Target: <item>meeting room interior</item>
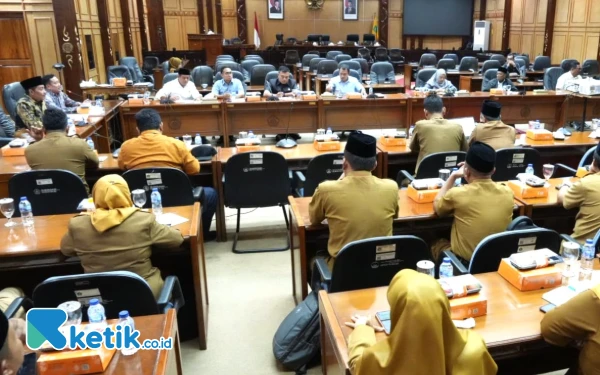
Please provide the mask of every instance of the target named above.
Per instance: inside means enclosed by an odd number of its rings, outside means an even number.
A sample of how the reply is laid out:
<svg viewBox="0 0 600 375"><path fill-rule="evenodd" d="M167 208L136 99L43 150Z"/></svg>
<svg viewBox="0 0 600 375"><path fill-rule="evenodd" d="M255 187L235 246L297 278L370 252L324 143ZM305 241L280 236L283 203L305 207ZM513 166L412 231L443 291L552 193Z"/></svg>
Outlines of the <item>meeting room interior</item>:
<svg viewBox="0 0 600 375"><path fill-rule="evenodd" d="M0 311L0 371L4 374L203 374L210 375L343 374L361 375L600 374L600 107L600 0L0 0ZM63 323L53 327L67 340L70 327L87 333L130 326L139 332L138 345L111 347L108 338L99 348L59 346L35 320L40 309L58 314ZM162 346L143 348L151 339Z"/></svg>

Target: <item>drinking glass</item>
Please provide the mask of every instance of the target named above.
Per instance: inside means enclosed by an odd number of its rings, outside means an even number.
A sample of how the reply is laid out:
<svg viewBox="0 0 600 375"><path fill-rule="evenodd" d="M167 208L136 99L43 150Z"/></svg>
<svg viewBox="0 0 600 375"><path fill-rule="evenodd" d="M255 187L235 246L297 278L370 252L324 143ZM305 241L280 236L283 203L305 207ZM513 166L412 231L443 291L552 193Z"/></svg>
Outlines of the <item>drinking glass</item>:
<svg viewBox="0 0 600 375"><path fill-rule="evenodd" d="M65 325L77 325L81 324L82 320L82 312L81 303L77 301L69 301L59 304L58 308L66 312L68 317Z"/></svg>
<svg viewBox="0 0 600 375"><path fill-rule="evenodd" d="M190 146L192 143L192 137L189 135L184 135L183 138L183 142L188 146Z"/></svg>
<svg viewBox="0 0 600 375"><path fill-rule="evenodd" d="M435 278L435 265L432 261L422 260L417 263L417 272L425 274Z"/></svg>
<svg viewBox="0 0 600 375"><path fill-rule="evenodd" d="M567 241L562 242L562 256L566 266L563 272L563 277L568 278L575 276L575 273L572 268L576 263L579 257L580 253L580 248L579 244L573 242Z"/></svg>
<svg viewBox="0 0 600 375"><path fill-rule="evenodd" d="M205 89L208 87L208 84L206 83L202 83L201 86L204 90Z"/></svg>
<svg viewBox="0 0 600 375"><path fill-rule="evenodd" d="M544 164L543 167L543 174L546 180L549 180L553 174L555 166L551 164Z"/></svg>
<svg viewBox="0 0 600 375"><path fill-rule="evenodd" d="M132 196L134 203L137 207L141 209L146 203L147 198L145 190L141 189L137 189L132 191Z"/></svg>
<svg viewBox="0 0 600 375"><path fill-rule="evenodd" d="M7 227L12 227L18 225L17 223L11 220L12 215L13 216L15 209L14 202L12 198L5 198L0 200L0 210L4 216L8 219L7 223L4 225Z"/></svg>
<svg viewBox="0 0 600 375"><path fill-rule="evenodd" d="M440 169L439 172L439 178L445 181L449 179L451 171L448 169Z"/></svg>

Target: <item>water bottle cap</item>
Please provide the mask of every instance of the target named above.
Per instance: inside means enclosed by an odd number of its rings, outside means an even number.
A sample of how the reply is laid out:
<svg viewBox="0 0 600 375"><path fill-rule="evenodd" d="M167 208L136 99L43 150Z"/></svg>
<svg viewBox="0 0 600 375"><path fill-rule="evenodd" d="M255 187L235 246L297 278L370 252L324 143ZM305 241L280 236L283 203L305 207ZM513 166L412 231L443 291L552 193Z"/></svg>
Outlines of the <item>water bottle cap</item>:
<svg viewBox="0 0 600 375"><path fill-rule="evenodd" d="M456 168L452 168L452 171L458 171L458 168L454 167Z"/></svg>
<svg viewBox="0 0 600 375"><path fill-rule="evenodd" d="M87 140L91 140L91 137L87 137Z"/></svg>
<svg viewBox="0 0 600 375"><path fill-rule="evenodd" d="M196 136L200 136L200 134L198 133L196 133Z"/></svg>
<svg viewBox="0 0 600 375"><path fill-rule="evenodd" d="M99 304L99 300L97 298L93 298L92 300L91 298L89 302L90 306L94 306Z"/></svg>
<svg viewBox="0 0 600 375"><path fill-rule="evenodd" d="M532 167L533 165L532 164L528 164L527 167Z"/></svg>
<svg viewBox="0 0 600 375"><path fill-rule="evenodd" d="M26 201L27 199L27 197L26 196L22 196L21 198L20 196L20 201Z"/></svg>
<svg viewBox="0 0 600 375"><path fill-rule="evenodd" d="M158 188L152 188L152 192L158 192Z"/></svg>
<svg viewBox="0 0 600 375"><path fill-rule="evenodd" d="M586 242L587 245L593 245L593 240L591 239L587 239Z"/></svg>
<svg viewBox="0 0 600 375"><path fill-rule="evenodd" d="M119 312L119 318L121 319L128 318L129 316L129 312L126 310L124 310Z"/></svg>
<svg viewBox="0 0 600 375"><path fill-rule="evenodd" d="M449 257L444 257L443 259L443 263L450 263L451 261Z"/></svg>

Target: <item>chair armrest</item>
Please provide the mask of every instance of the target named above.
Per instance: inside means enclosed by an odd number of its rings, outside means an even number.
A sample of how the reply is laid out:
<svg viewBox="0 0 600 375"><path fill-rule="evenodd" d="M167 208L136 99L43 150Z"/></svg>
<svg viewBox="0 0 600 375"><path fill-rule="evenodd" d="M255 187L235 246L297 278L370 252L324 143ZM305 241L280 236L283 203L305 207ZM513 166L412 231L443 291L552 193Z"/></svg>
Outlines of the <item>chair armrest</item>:
<svg viewBox="0 0 600 375"><path fill-rule="evenodd" d="M204 191L202 186L197 186L199 187L194 187L192 191L193 191L194 201L203 203L204 201Z"/></svg>
<svg viewBox="0 0 600 375"><path fill-rule="evenodd" d="M316 257L315 260L315 265L318 270L321 277L322 281L328 285L330 284L331 280L331 272L328 267L326 259L322 257Z"/></svg>
<svg viewBox="0 0 600 375"><path fill-rule="evenodd" d="M456 256L452 251L448 250L444 250L443 252L445 257L446 257L450 258L451 262L456 270L462 275L467 274L468 274L468 270Z"/></svg>
<svg viewBox="0 0 600 375"><path fill-rule="evenodd" d="M300 171L295 171L296 178L303 183L306 181L305 175Z"/></svg>
<svg viewBox="0 0 600 375"><path fill-rule="evenodd" d="M570 242L576 243L579 244L578 241L577 241L569 235L565 234L560 234L560 237L564 240Z"/></svg>
<svg viewBox="0 0 600 375"><path fill-rule="evenodd" d="M292 170L288 169L288 176L290 180L293 180L293 174Z"/></svg>
<svg viewBox="0 0 600 375"><path fill-rule="evenodd" d="M4 312L5 316L9 319L15 317L16 314L20 308L24 308L25 310L26 311L32 308L33 304L32 300L27 297L19 297L14 300Z"/></svg>
<svg viewBox="0 0 600 375"><path fill-rule="evenodd" d="M556 173L557 169L563 169L569 172L574 176L576 175L577 171L574 169L570 167L560 163L556 163L558 164L555 164L555 171Z"/></svg>
<svg viewBox="0 0 600 375"><path fill-rule="evenodd" d="M409 180L409 182L410 182L414 181L414 177L409 172L405 170L401 170L400 172L405 178Z"/></svg>
<svg viewBox="0 0 600 375"><path fill-rule="evenodd" d="M157 304L160 312L161 310L164 314L170 308L174 308L177 312L180 307L185 306L185 302L182 291L181 286L177 277L175 276L168 276L165 280L164 285L157 300Z"/></svg>

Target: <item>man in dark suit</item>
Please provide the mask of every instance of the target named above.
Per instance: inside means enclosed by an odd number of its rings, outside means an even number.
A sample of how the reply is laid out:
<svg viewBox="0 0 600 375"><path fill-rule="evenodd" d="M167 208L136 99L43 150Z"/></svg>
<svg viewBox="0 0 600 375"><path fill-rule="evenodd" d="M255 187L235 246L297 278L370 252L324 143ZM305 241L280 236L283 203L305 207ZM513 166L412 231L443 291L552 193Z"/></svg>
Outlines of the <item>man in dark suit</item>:
<svg viewBox="0 0 600 375"><path fill-rule="evenodd" d="M492 79L483 85L482 91L489 92L493 88L499 88L510 87L511 92L512 91L517 89L508 77L508 70L504 67L500 67L497 71L497 75L496 79Z"/></svg>
<svg viewBox="0 0 600 375"><path fill-rule="evenodd" d="M270 9L270 13L281 13L280 2L277 0L275 0L272 7Z"/></svg>
<svg viewBox="0 0 600 375"><path fill-rule="evenodd" d="M356 14L356 9L351 1L349 1L346 3L345 14Z"/></svg>

